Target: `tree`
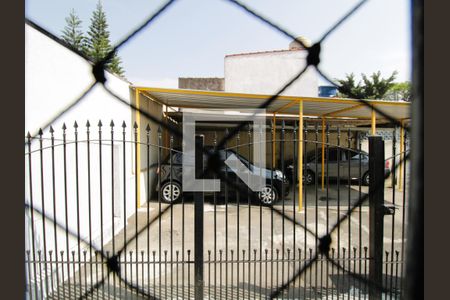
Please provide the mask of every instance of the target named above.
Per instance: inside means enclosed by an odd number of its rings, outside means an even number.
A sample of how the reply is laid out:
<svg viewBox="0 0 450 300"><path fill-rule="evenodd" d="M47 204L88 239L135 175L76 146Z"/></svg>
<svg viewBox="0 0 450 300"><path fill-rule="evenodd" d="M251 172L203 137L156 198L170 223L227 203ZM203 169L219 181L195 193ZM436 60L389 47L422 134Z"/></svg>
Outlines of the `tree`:
<svg viewBox="0 0 450 300"><path fill-rule="evenodd" d="M99 0L96 9L93 13L91 20L91 25L89 26L87 46L87 52L88 56L92 58L96 62L100 61L105 58L108 53L112 50L112 48L109 37L108 24L106 19L106 15L103 9L102 5ZM111 71L123 77L124 72L122 68L120 59L117 55L117 53L114 53L112 58L106 65Z"/></svg>
<svg viewBox="0 0 450 300"><path fill-rule="evenodd" d="M395 83L391 88L388 93L386 98L390 100L401 100L410 102L412 99L412 87L411 82L407 81L403 82Z"/></svg>
<svg viewBox="0 0 450 300"><path fill-rule="evenodd" d="M76 50L80 51L84 53L86 49L85 48L85 44L86 40L81 29L82 22L76 14L74 9L72 9L69 14L69 16L65 18L66 24L62 33L62 39L70 46Z"/></svg>
<svg viewBox="0 0 450 300"><path fill-rule="evenodd" d="M121 65L121 60L117 54L115 53L112 58L110 62L110 69L115 73L121 76L124 76L124 71Z"/></svg>
<svg viewBox="0 0 450 300"><path fill-rule="evenodd" d="M369 79L365 74L361 74L362 78L362 83L360 80L357 85L355 82L355 77L353 73L349 75L347 74L345 79L337 80L340 85L338 89L339 93L339 96L343 97L361 99L381 99L385 97L385 96L392 87L394 85L393 81L394 81L398 72L394 71L391 76L385 79L381 77L381 72L379 71L372 74Z"/></svg>

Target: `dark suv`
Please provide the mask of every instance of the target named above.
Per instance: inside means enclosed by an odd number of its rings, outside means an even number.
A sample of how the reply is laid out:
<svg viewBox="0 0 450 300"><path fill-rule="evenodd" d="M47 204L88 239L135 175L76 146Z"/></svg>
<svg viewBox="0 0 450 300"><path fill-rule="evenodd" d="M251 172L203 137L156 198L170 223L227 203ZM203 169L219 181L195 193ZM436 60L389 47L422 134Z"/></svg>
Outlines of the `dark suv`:
<svg viewBox="0 0 450 300"><path fill-rule="evenodd" d="M174 150L172 154L172 163L170 166L170 156L168 156L157 170L157 176L161 175L161 200L169 203L174 202L180 199L182 195L182 168L183 152ZM262 204L266 205L270 205L276 202L283 192L285 197L289 192L289 182L284 174L279 170L261 169L258 173L265 178L266 185L260 191L255 194ZM234 155L238 159L248 168L252 171L256 168L253 164L248 161L243 157L232 150L218 150L220 176L216 174L215 178L225 177L230 182L235 183L235 186L227 183L221 180L221 188L220 195L224 195L226 186L229 194L234 195L239 190L240 192L249 190L247 186L230 168L225 165L224 161ZM204 166L206 166L208 157L204 153L203 157L204 161ZM213 148L207 146L204 148L212 153ZM204 178L213 178L211 173ZM157 182L155 190L159 190L159 185Z"/></svg>

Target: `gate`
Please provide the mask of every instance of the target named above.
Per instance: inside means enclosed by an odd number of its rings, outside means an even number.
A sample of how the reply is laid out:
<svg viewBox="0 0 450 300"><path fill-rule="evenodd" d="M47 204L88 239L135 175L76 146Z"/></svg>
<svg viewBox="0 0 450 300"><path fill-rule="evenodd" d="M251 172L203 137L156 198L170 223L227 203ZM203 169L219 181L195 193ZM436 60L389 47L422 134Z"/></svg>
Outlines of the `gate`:
<svg viewBox="0 0 450 300"><path fill-rule="evenodd" d="M365 131L323 125L312 121L299 128L298 122L281 122L267 127L266 147L268 166L260 172L267 183L261 193L253 193L222 161L235 154L251 171L253 167L251 148L258 140L249 129L241 131L221 149L217 149L217 141L227 130L203 131L197 148L196 177L221 178L221 192L182 194L181 163L183 155L174 136L165 140L161 129L146 127L140 135L136 124L130 129L124 122L118 131L113 121L106 127L100 121L95 128L88 123L82 131L76 123L70 131L64 123L61 130L41 131L36 139L27 136L26 163L26 245L27 299L105 298L134 299L259 299L268 298L313 299L363 298L380 299L382 295L395 299L400 298L403 273L407 169L404 163L406 140L401 137L399 154L395 128L392 133L392 158L384 159L384 145L382 139L369 137L369 154L362 150L367 140ZM298 152L300 142L304 151Z"/></svg>

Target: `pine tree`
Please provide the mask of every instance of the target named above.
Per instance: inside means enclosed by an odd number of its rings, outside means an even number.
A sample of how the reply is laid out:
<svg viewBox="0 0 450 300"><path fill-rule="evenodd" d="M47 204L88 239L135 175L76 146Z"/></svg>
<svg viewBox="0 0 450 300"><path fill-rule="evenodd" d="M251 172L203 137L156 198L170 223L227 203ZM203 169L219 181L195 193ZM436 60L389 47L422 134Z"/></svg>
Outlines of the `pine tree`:
<svg viewBox="0 0 450 300"><path fill-rule="evenodd" d="M87 52L88 56L92 58L96 62L100 61L105 58L108 53L112 50L112 48L109 37L108 24L106 19L106 15L103 9L101 2L99 1L96 9L93 13L91 20L91 24L88 31ZM114 53L113 57L105 66L118 75L123 76L124 72L120 64L121 64L120 58Z"/></svg>
<svg viewBox="0 0 450 300"><path fill-rule="evenodd" d="M81 29L81 25L82 21L80 19L76 14L74 9L72 9L68 17L65 18L66 24L62 33L62 39L68 44L76 50L83 52L85 52L85 44L86 40Z"/></svg>
<svg viewBox="0 0 450 300"><path fill-rule="evenodd" d="M121 76L125 75L124 74L124 71L121 65L121 60L119 56L115 53L114 54L110 62L109 68L117 74Z"/></svg>

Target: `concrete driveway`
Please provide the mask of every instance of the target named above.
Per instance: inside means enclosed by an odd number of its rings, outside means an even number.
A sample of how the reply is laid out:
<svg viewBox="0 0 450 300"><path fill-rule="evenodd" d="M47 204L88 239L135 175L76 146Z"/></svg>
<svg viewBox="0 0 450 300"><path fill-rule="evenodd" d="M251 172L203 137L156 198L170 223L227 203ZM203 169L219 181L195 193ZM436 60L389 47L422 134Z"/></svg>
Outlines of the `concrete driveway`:
<svg viewBox="0 0 450 300"><path fill-rule="evenodd" d="M233 291L242 292L262 289L261 293L269 293L271 288L276 287L292 276L310 257L315 255L315 248L318 242L315 236L322 236L348 211L348 199L351 205L368 192L366 187L362 187L360 192L358 186L330 185L327 190L318 189L317 195L313 185L307 187L302 210L298 212L298 194L294 198L292 190L285 199L276 203L273 208L252 204L248 205L247 200L243 198L239 205L234 201L226 205L222 202L215 206L210 198L205 199L204 212L204 253L206 286L220 288L231 287L223 293ZM194 272L194 227L195 219L193 202L187 200L185 204L178 203L172 206L152 201L138 210L138 222L136 231L135 214L128 219L127 230L128 244L121 256L121 276L138 285L150 286L159 295L169 286L178 291L181 284L193 286ZM346 260L338 261L356 272L364 272L359 268L359 249L368 246L369 230L369 208L366 202L332 232L332 246L342 258L346 247ZM391 188L385 188L385 201L392 204L395 200L396 209L394 216L385 216L384 251L401 250L402 246L403 200L403 193ZM332 287L338 275L333 272L333 265L323 260L318 260L308 271L293 282L291 291L308 289L311 294L311 287ZM116 249L122 248L123 243L123 230L115 235ZM348 260L348 248L352 253L358 256L355 260ZM80 270L89 277L90 269ZM111 250L109 243L104 250ZM128 263L136 260L136 255L139 263ZM355 287L347 284L349 290ZM135 280L139 273L139 283ZM163 290L158 290L160 284ZM244 288L238 290L237 286ZM353 252L354 247L358 250Z"/></svg>

